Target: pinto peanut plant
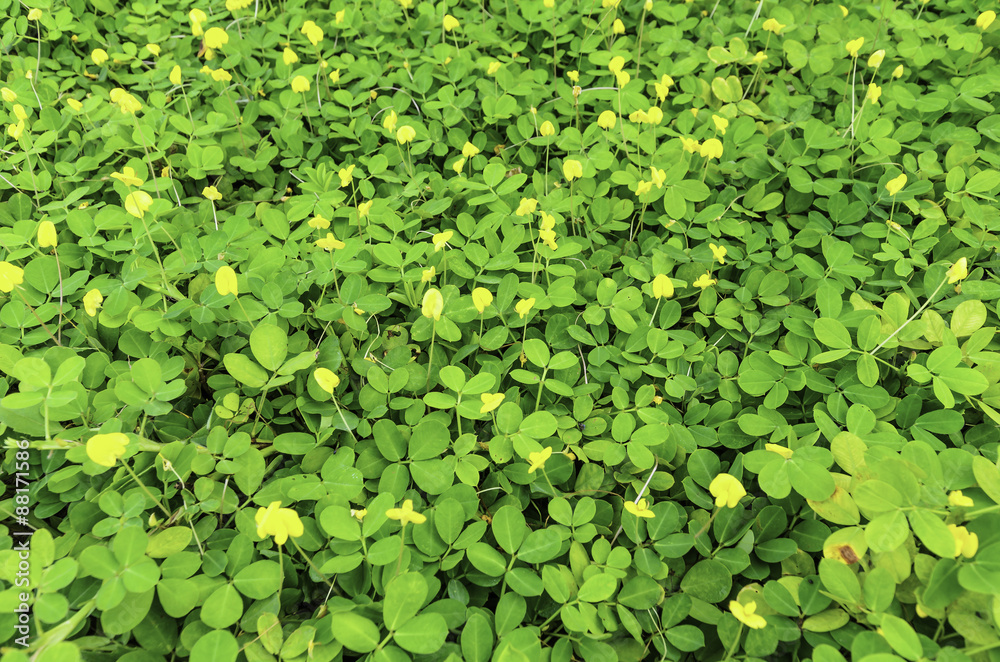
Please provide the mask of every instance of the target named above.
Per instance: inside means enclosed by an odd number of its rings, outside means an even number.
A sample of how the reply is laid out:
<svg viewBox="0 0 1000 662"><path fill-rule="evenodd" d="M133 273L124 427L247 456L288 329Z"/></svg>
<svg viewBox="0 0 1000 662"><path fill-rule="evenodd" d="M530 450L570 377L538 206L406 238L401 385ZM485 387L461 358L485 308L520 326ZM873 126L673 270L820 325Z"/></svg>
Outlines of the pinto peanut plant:
<svg viewBox="0 0 1000 662"><path fill-rule="evenodd" d="M0 533L0 662L168 661L729 662L995 662L1000 659L1000 260L999 27L993 1L487 0L481 2L249 0L204 1L0 0L0 139L0 433L4 443Z"/></svg>

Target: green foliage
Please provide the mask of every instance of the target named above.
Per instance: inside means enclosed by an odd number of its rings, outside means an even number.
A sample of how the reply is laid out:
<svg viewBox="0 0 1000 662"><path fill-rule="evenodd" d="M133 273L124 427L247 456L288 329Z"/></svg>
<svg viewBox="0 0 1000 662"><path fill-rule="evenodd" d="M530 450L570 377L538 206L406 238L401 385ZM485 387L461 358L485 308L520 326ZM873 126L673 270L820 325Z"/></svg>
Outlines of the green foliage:
<svg viewBox="0 0 1000 662"><path fill-rule="evenodd" d="M4 159L0 169L0 426L5 442L0 559L1 662L99 660L284 661L758 660L988 662L1000 652L1000 317L997 33L985 3L627 2L365 3L233 0L208 4L2 1Z"/></svg>

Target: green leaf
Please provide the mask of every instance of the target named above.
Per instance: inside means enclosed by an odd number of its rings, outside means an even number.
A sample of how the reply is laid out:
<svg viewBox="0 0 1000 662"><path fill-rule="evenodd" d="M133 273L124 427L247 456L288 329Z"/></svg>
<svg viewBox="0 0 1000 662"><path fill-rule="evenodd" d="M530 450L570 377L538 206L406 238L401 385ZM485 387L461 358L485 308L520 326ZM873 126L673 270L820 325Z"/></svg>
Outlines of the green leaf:
<svg viewBox="0 0 1000 662"><path fill-rule="evenodd" d="M943 558L953 558L955 554L955 541L951 533L940 517L925 509L919 508L909 512L909 520L914 533L925 546L934 554Z"/></svg>
<svg viewBox="0 0 1000 662"><path fill-rule="evenodd" d="M711 559L707 559L698 562L689 568L681 581L681 590L695 598L711 603L717 603L723 601L730 591L732 584L732 576L722 563Z"/></svg>
<svg viewBox="0 0 1000 662"><path fill-rule="evenodd" d="M665 633L668 641L679 650L685 652L693 652L704 648L705 642L704 635L699 627L692 625L680 625L668 629Z"/></svg>
<svg viewBox="0 0 1000 662"><path fill-rule="evenodd" d="M237 573L233 581L235 588L241 593L254 600L263 600L277 593L281 584L281 572L279 564L270 560L262 560L253 563L244 568Z"/></svg>
<svg viewBox="0 0 1000 662"><path fill-rule="evenodd" d="M468 548L466 553L469 561L476 569L485 574L492 577L501 577L506 570L507 563L505 558L500 552L486 544L481 542L476 542Z"/></svg>
<svg viewBox="0 0 1000 662"><path fill-rule="evenodd" d="M243 613L244 606L241 598L234 587L227 583L215 590L207 599L201 609L201 619L207 625L216 629L228 628L239 620Z"/></svg>
<svg viewBox="0 0 1000 662"><path fill-rule="evenodd" d="M905 620L886 613L882 618L880 626L882 631L882 635L890 645L896 653L909 660L915 661L923 656L923 647L917 634Z"/></svg>
<svg viewBox="0 0 1000 662"><path fill-rule="evenodd" d="M443 645L448 634L447 623L442 615L435 613L418 615L404 624L394 635L394 640L400 647L409 652L421 655L429 655L438 651Z"/></svg>
<svg viewBox="0 0 1000 662"><path fill-rule="evenodd" d="M831 318L820 318L815 321L814 331L818 340L825 345L833 349L850 349L853 345L850 335L846 327L838 320Z"/></svg>
<svg viewBox="0 0 1000 662"><path fill-rule="evenodd" d="M513 506L503 506L493 515L492 528L493 534L501 548L507 553L512 555L517 551L528 532L524 516L521 511Z"/></svg>
<svg viewBox="0 0 1000 662"><path fill-rule="evenodd" d="M367 653L373 651L378 645L381 639L379 629L372 621L352 612L339 612L331 622L334 638L348 650L360 653Z"/></svg>
<svg viewBox="0 0 1000 662"><path fill-rule="evenodd" d="M480 613L473 613L465 624L460 637L460 643L463 656L467 662L487 662L493 649L495 639L489 621Z"/></svg>
<svg viewBox="0 0 1000 662"><path fill-rule="evenodd" d="M234 662L239 654L240 647L236 639L228 630L215 630L203 635L196 641L190 652L189 662Z"/></svg>
<svg viewBox="0 0 1000 662"><path fill-rule="evenodd" d="M554 434L557 428L557 422L554 416L547 411L539 411L530 415L521 422L519 430L522 434L536 440L546 439Z"/></svg>
<svg viewBox="0 0 1000 662"><path fill-rule="evenodd" d="M223 362L228 372L239 382L253 388L260 388L264 386L268 379L268 375L265 370L255 363L248 357L242 354L236 353L230 353L223 356Z"/></svg>
<svg viewBox="0 0 1000 662"><path fill-rule="evenodd" d="M261 323L250 333L250 347L255 359L267 370L273 372L279 369L287 356L288 350L288 338L286 332L274 325Z"/></svg>
<svg viewBox="0 0 1000 662"><path fill-rule="evenodd" d="M610 573L601 573L593 576L586 580L580 588L578 594L579 600L592 603L601 602L609 599L616 591L618 584L616 579Z"/></svg>
<svg viewBox="0 0 1000 662"><path fill-rule="evenodd" d="M383 605L383 616L386 627L391 631L397 630L416 615L426 600L429 588L426 579L421 574L410 572L398 576L388 584Z"/></svg>

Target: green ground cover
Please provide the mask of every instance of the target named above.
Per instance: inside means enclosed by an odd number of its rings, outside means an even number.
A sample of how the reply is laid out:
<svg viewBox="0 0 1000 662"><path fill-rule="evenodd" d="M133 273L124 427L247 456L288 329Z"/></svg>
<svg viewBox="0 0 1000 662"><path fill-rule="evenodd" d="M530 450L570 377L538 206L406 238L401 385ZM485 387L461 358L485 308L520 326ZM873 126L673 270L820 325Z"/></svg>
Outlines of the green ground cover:
<svg viewBox="0 0 1000 662"><path fill-rule="evenodd" d="M488 3L244 1L204 3L0 0L3 157L0 172L0 423L4 441L0 539L0 661L7 662L445 661L640 661L986 662L1000 660L1000 341L997 336L1000 127L994 1L802 2L492 0Z"/></svg>

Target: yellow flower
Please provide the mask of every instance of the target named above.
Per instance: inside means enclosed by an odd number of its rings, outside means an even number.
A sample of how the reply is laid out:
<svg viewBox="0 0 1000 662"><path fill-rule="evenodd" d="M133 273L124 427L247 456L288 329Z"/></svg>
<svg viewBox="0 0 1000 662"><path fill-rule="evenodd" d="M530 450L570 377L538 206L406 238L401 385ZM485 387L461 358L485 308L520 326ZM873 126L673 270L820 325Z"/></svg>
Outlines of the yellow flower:
<svg viewBox="0 0 1000 662"><path fill-rule="evenodd" d="M882 91L881 87L873 83L870 83L868 88L867 97L869 99L874 103L878 103L879 99L881 95Z"/></svg>
<svg viewBox="0 0 1000 662"><path fill-rule="evenodd" d="M718 507L736 508L741 498L747 494L740 482L733 476L727 473L721 473L715 477L711 483L709 489L712 496L716 497L715 504Z"/></svg>
<svg viewBox="0 0 1000 662"><path fill-rule="evenodd" d="M17 120L26 120L28 117L27 113L23 107L19 104L15 104L12 109L13 112Z"/></svg>
<svg viewBox="0 0 1000 662"><path fill-rule="evenodd" d="M729 602L729 608L732 614L742 623L753 629L763 629L767 624L766 619L758 614L755 613L757 605L754 601L750 601L745 606L734 600Z"/></svg>
<svg viewBox="0 0 1000 662"><path fill-rule="evenodd" d="M290 48L286 47L283 52L283 61L285 65L290 65L299 61L297 54Z"/></svg>
<svg viewBox="0 0 1000 662"><path fill-rule="evenodd" d="M555 225L555 217L542 210L540 213L542 218L540 225L541 229L549 230L553 229Z"/></svg>
<svg viewBox="0 0 1000 662"><path fill-rule="evenodd" d="M83 300L85 310L88 315L92 317L96 316L99 308L100 308L103 301L103 297L98 289L94 288L86 293Z"/></svg>
<svg viewBox="0 0 1000 662"><path fill-rule="evenodd" d="M352 164L347 167L348 168L343 168L338 171L338 176L341 181L341 188L348 187L351 183L353 179L353 172L356 167Z"/></svg>
<svg viewBox="0 0 1000 662"><path fill-rule="evenodd" d="M537 207L538 201L534 198L522 198L515 213L517 216L522 217L534 213Z"/></svg>
<svg viewBox="0 0 1000 662"><path fill-rule="evenodd" d="M69 105L74 111L79 112L82 108L83 104L79 101L69 96L66 100L67 105Z"/></svg>
<svg viewBox="0 0 1000 662"><path fill-rule="evenodd" d="M876 69L880 66L884 59L885 55L885 51L883 48L872 53L868 60L868 66Z"/></svg>
<svg viewBox="0 0 1000 662"><path fill-rule="evenodd" d="M0 94L5 102L9 103L13 103L18 99L17 95L14 91L6 87L2 87L4 88L0 88Z"/></svg>
<svg viewBox="0 0 1000 662"><path fill-rule="evenodd" d="M48 247L56 247L58 242L56 230L54 225L51 221L45 220L39 224L37 235L39 246L43 248Z"/></svg>
<svg viewBox="0 0 1000 662"><path fill-rule="evenodd" d="M339 25L343 23L345 19L346 15L346 10L342 9L335 13L335 24Z"/></svg>
<svg viewBox="0 0 1000 662"><path fill-rule="evenodd" d="M232 80L232 76L224 69L220 68L212 72L212 78L217 82L226 82Z"/></svg>
<svg viewBox="0 0 1000 662"><path fill-rule="evenodd" d="M433 265L431 267L422 271L422 275L421 280L422 283L429 282L435 277L436 273L436 269Z"/></svg>
<svg viewBox="0 0 1000 662"><path fill-rule="evenodd" d="M515 306L515 310L519 315L522 320L533 307L535 303L535 298L521 299Z"/></svg>
<svg viewBox="0 0 1000 662"><path fill-rule="evenodd" d="M126 434L120 433L96 434L88 440L86 446L86 453L93 462L104 467L113 467L118 459L124 455L129 440Z"/></svg>
<svg viewBox="0 0 1000 662"><path fill-rule="evenodd" d="M368 217L370 211L374 201L367 201L358 205L359 218L364 218Z"/></svg>
<svg viewBox="0 0 1000 662"><path fill-rule="evenodd" d="M709 246L713 254L714 258L719 260L720 264L726 264L724 259L728 252L727 248L718 246L714 244L710 243Z"/></svg>
<svg viewBox="0 0 1000 662"><path fill-rule="evenodd" d="M753 58L754 64L760 64L767 59L767 54L761 51L758 51Z"/></svg>
<svg viewBox="0 0 1000 662"><path fill-rule="evenodd" d="M976 533L971 533L963 526L957 526L954 524L948 524L948 528L954 538L955 544L955 557L961 555L967 558L972 558L978 549L978 537Z"/></svg>
<svg viewBox="0 0 1000 662"><path fill-rule="evenodd" d="M416 133L414 129L407 125L399 128L397 132L397 141L401 144L410 143L415 137Z"/></svg>
<svg viewBox="0 0 1000 662"><path fill-rule="evenodd" d="M311 20L307 20L303 25L300 32L305 35L312 45L318 45L324 36L323 30Z"/></svg>
<svg viewBox="0 0 1000 662"><path fill-rule="evenodd" d="M367 513L367 509L360 509L356 510L351 508L350 514L354 517L360 521L364 521L363 520Z"/></svg>
<svg viewBox="0 0 1000 662"><path fill-rule="evenodd" d="M990 10L981 13L977 18L975 25L984 31L996 20L996 11Z"/></svg>
<svg viewBox="0 0 1000 662"><path fill-rule="evenodd" d="M390 110L384 119L382 124L383 128L384 128L390 132L394 131L397 124L398 118L397 114L394 110Z"/></svg>
<svg viewBox="0 0 1000 662"><path fill-rule="evenodd" d="M842 13L842 17L846 18L849 14L849 10L843 5L838 5Z"/></svg>
<svg viewBox="0 0 1000 662"><path fill-rule="evenodd" d="M430 288L424 295L422 302L422 315L428 318L432 318L435 320L439 320L443 310L444 301L440 291L434 288Z"/></svg>
<svg viewBox="0 0 1000 662"><path fill-rule="evenodd" d="M332 371L326 368L321 367L314 370L313 377L322 390L333 396L336 388L340 383L340 378Z"/></svg>
<svg viewBox="0 0 1000 662"><path fill-rule="evenodd" d="M964 279L968 276L968 265L967 258L962 257L950 267L947 272L948 280L948 284L953 284Z"/></svg>
<svg viewBox="0 0 1000 662"><path fill-rule="evenodd" d="M109 54L104 50L99 48L93 50L91 54L91 58L95 65L100 66L109 59Z"/></svg>
<svg viewBox="0 0 1000 662"><path fill-rule="evenodd" d="M310 83L309 79L301 75L296 75L291 82L291 87L294 93L303 93L310 90Z"/></svg>
<svg viewBox="0 0 1000 662"><path fill-rule="evenodd" d="M891 196L895 196L905 185L907 181L907 177L904 173L892 179L887 182L885 188Z"/></svg>
<svg viewBox="0 0 1000 662"><path fill-rule="evenodd" d="M762 24L762 28L767 31L771 32L776 35L778 35L782 29L787 26L783 24L780 24L777 20L773 18L769 18Z"/></svg>
<svg viewBox="0 0 1000 662"><path fill-rule="evenodd" d="M865 40L864 36L851 41L846 44L846 49L849 55L853 58L858 57L858 52L863 45Z"/></svg>
<svg viewBox="0 0 1000 662"><path fill-rule="evenodd" d="M617 118L616 114L610 110L604 110L599 116L597 122L598 126L603 129L609 130L614 128L616 124Z"/></svg>
<svg viewBox="0 0 1000 662"><path fill-rule="evenodd" d="M684 150L690 153L698 153L700 149L701 145L698 141L694 139L681 136L680 139L682 143Z"/></svg>
<svg viewBox="0 0 1000 662"><path fill-rule="evenodd" d="M413 3L412 0L399 0L399 1L401 5L404 9L408 9L411 8Z"/></svg>
<svg viewBox="0 0 1000 662"><path fill-rule="evenodd" d="M332 83L336 84L339 83L340 77L340 69L338 68L329 74L329 77Z"/></svg>
<svg viewBox="0 0 1000 662"><path fill-rule="evenodd" d="M541 451L529 453L528 460L529 458L530 466L528 472L529 474L533 474L537 469L543 468L546 462L551 456L553 451L552 447L547 447Z"/></svg>
<svg viewBox="0 0 1000 662"><path fill-rule="evenodd" d="M264 539L268 536L273 536L276 544L282 545L291 537L301 537L304 533L304 527L296 511L289 508L281 508L281 501L274 501L266 508L260 507L255 516L258 537Z"/></svg>
<svg viewBox="0 0 1000 662"><path fill-rule="evenodd" d="M612 30L613 34L618 35L625 34L625 28L623 22L619 19L615 19L612 25Z"/></svg>
<svg viewBox="0 0 1000 662"><path fill-rule="evenodd" d="M651 167L651 179L652 183L656 185L658 189L662 189L666 178L666 174L664 170L655 167Z"/></svg>
<svg viewBox="0 0 1000 662"><path fill-rule="evenodd" d="M437 252L444 248L449 240L453 237L455 231L449 230L435 234L432 238L432 242L435 248L435 252Z"/></svg>
<svg viewBox="0 0 1000 662"><path fill-rule="evenodd" d="M969 497L963 495L961 490L950 491L948 495L948 500L950 505L958 507L974 507L974 501Z"/></svg>
<svg viewBox="0 0 1000 662"><path fill-rule="evenodd" d="M630 501L625 501L624 508L626 511L639 518L652 518L656 515L650 510L646 499L640 499L637 503Z"/></svg>
<svg viewBox="0 0 1000 662"><path fill-rule="evenodd" d="M120 181L130 187L138 187L143 184L143 180L138 177L137 174L133 168L127 166L122 168L122 172L112 172L111 177Z"/></svg>
<svg viewBox="0 0 1000 662"><path fill-rule="evenodd" d="M659 274L653 279L652 286L653 297L657 299L671 297L674 293L674 287L671 279L664 274Z"/></svg>
<svg viewBox="0 0 1000 662"><path fill-rule="evenodd" d="M579 72L575 70L567 72L566 76L570 79L570 81L574 83L579 83Z"/></svg>
<svg viewBox="0 0 1000 662"><path fill-rule="evenodd" d="M238 290L237 277L235 271L227 265L223 265L215 272L215 282L217 291L221 296L225 296L231 294L238 296Z"/></svg>
<svg viewBox="0 0 1000 662"><path fill-rule="evenodd" d="M717 280L711 278L709 273L707 271L706 274L701 275L697 280L692 283L692 285L699 288L704 289L708 287L717 283Z"/></svg>
<svg viewBox="0 0 1000 662"><path fill-rule="evenodd" d="M669 86L664 84L660 82L654 82L654 87L658 98L661 103L665 100L669 92Z"/></svg>
<svg viewBox="0 0 1000 662"><path fill-rule="evenodd" d="M146 46L147 51L149 51L154 57L160 55L161 49L159 45L151 43L148 43Z"/></svg>
<svg viewBox="0 0 1000 662"><path fill-rule="evenodd" d="M150 195L143 191L135 191L126 196L124 203L125 209L129 214L137 218L143 218L145 213L150 207L152 203L152 199Z"/></svg>
<svg viewBox="0 0 1000 662"><path fill-rule="evenodd" d="M324 250L331 251L334 249L342 249L346 247L345 243L336 239L332 233L327 233L326 237L315 242L314 245Z"/></svg>
<svg viewBox="0 0 1000 662"><path fill-rule="evenodd" d="M547 8L553 8L555 4L554 0L543 0L543 6Z"/></svg>
<svg viewBox="0 0 1000 662"><path fill-rule="evenodd" d="M602 0L602 8L617 8L622 0Z"/></svg>
<svg viewBox="0 0 1000 662"><path fill-rule="evenodd" d="M662 110L656 106L652 106L646 113L648 122L654 125L659 125L662 121L664 116Z"/></svg>
<svg viewBox="0 0 1000 662"><path fill-rule="evenodd" d="M555 134L555 128L551 121L546 120L542 124L539 129L541 136L547 137Z"/></svg>
<svg viewBox="0 0 1000 662"><path fill-rule="evenodd" d="M566 160L563 164L563 173L567 181L571 181L575 178L581 178L583 175L582 166L580 162L576 160Z"/></svg>
<svg viewBox="0 0 1000 662"><path fill-rule="evenodd" d="M209 186L204 188L203 187L202 195L211 201L217 201L221 200L223 196L220 193L215 186Z"/></svg>
<svg viewBox="0 0 1000 662"><path fill-rule="evenodd" d="M485 310L493 301L493 296L491 292L485 288L479 287L473 290L472 295L473 303L479 314L483 314Z"/></svg>
<svg viewBox="0 0 1000 662"><path fill-rule="evenodd" d="M400 521L404 527L409 523L418 524L423 524L426 520L426 516L414 511L412 499L406 499L401 508L391 508L386 511L386 516L391 519Z"/></svg>
<svg viewBox="0 0 1000 662"><path fill-rule="evenodd" d="M446 32L450 32L456 28L458 28L460 24L458 20L453 16L449 14L445 14L443 21L443 27Z"/></svg>
<svg viewBox="0 0 1000 662"><path fill-rule="evenodd" d="M904 68L902 64L899 64L894 70L892 74L892 78L901 78L904 72Z"/></svg>
<svg viewBox="0 0 1000 662"><path fill-rule="evenodd" d="M629 83L630 79L630 75L625 71L621 71L616 74L615 75L618 88L623 88Z"/></svg>
<svg viewBox="0 0 1000 662"><path fill-rule="evenodd" d="M23 269L4 261L0 262L0 291L7 293L11 293L14 287L23 283Z"/></svg>
<svg viewBox="0 0 1000 662"><path fill-rule="evenodd" d="M24 120L20 120L17 124L12 124L8 125L7 132L14 140L18 140L23 133L25 126Z"/></svg>
<svg viewBox="0 0 1000 662"><path fill-rule="evenodd" d="M29 10L29 11L27 16L28 20L34 21L38 21L42 18L43 14L41 10L37 8L33 8Z"/></svg>
<svg viewBox="0 0 1000 662"><path fill-rule="evenodd" d="M192 23L202 23L206 22L208 18L206 13L199 9L191 9L188 15L189 19Z"/></svg>
<svg viewBox="0 0 1000 662"><path fill-rule="evenodd" d="M229 38L228 34L223 28L214 27L207 30L204 35L204 41L207 47L211 49L220 49L229 42Z"/></svg>
<svg viewBox="0 0 1000 662"><path fill-rule="evenodd" d="M175 65L170 72L169 77L170 82L174 85L180 85L182 81L181 74L181 69L179 65Z"/></svg>
<svg viewBox="0 0 1000 662"><path fill-rule="evenodd" d="M653 184L654 183L650 181L641 180L637 182L636 191L636 195L641 196L651 191Z"/></svg>
<svg viewBox="0 0 1000 662"><path fill-rule="evenodd" d="M480 153L480 149L470 142L467 141L463 147L462 152L463 156L467 158L471 158Z"/></svg>
<svg viewBox="0 0 1000 662"><path fill-rule="evenodd" d="M123 114L134 113L143 108L136 98L121 88L114 88L109 95L110 101L118 105Z"/></svg>
<svg viewBox="0 0 1000 662"><path fill-rule="evenodd" d="M483 404L480 410L481 414L495 410L502 403L505 398L504 393L497 393L493 394L489 393L482 393L480 397Z"/></svg>
<svg viewBox="0 0 1000 662"><path fill-rule="evenodd" d="M558 249L558 245L555 241L556 233L550 229L541 229L539 232L539 239L549 247L553 251Z"/></svg>
<svg viewBox="0 0 1000 662"><path fill-rule="evenodd" d="M463 158L459 159L453 163L452 168L456 173L456 174L460 174L464 168L467 159Z"/></svg>
<svg viewBox="0 0 1000 662"><path fill-rule="evenodd" d="M713 138L705 141L700 148L700 154L702 157L720 159L723 153L723 148L722 143L717 139Z"/></svg>
<svg viewBox="0 0 1000 662"><path fill-rule="evenodd" d="M729 122L727 119L714 115L713 114L712 119L717 131L723 135L725 135Z"/></svg>
<svg viewBox="0 0 1000 662"><path fill-rule="evenodd" d="M653 6L653 4L652 0L646 0L644 4L644 11L648 12L652 10Z"/></svg>
<svg viewBox="0 0 1000 662"><path fill-rule="evenodd" d="M487 72L488 75L493 76L497 74L500 69L502 65L499 61L493 61L488 65Z"/></svg>

